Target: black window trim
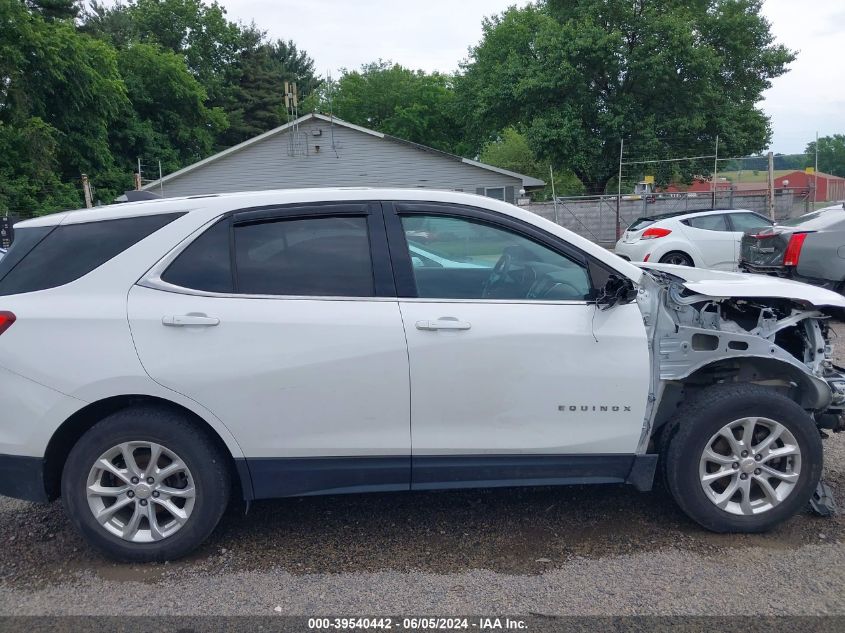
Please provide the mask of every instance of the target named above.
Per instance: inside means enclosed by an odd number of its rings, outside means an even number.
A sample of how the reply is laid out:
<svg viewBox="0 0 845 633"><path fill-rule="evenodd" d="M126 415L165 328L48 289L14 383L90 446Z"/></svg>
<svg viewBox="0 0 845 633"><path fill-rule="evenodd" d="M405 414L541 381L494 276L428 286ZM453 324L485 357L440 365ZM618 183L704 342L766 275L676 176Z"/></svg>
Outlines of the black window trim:
<svg viewBox="0 0 845 633"><path fill-rule="evenodd" d="M488 209L455 203L407 201L391 201L382 203L387 232L391 260L396 282L397 296L402 299L415 299L420 301L449 303L458 302L485 303L554 304L585 304L594 302L597 289L594 277L595 267L609 274L618 273L568 242L529 223ZM448 298L422 298L418 296L411 258L401 218L409 215L436 215L468 219L516 234L539 244L584 266L590 281L591 293L587 299L578 300L479 299L475 298L462 299Z"/></svg>
<svg viewBox="0 0 845 633"><path fill-rule="evenodd" d="M155 265L137 284L145 287L179 294L223 298L295 300L339 300L376 301L396 298L395 282L388 251L387 236L380 201L353 200L305 203L299 202L286 205L271 205L231 210L214 218L196 230ZM287 220L342 216L365 217L370 250L374 288L374 296L283 295L247 294L239 293L234 243L234 229L239 225L263 223ZM229 221L229 255L233 278L233 293L224 293L187 288L166 282L161 277L167 269L183 251L201 235L221 221Z"/></svg>

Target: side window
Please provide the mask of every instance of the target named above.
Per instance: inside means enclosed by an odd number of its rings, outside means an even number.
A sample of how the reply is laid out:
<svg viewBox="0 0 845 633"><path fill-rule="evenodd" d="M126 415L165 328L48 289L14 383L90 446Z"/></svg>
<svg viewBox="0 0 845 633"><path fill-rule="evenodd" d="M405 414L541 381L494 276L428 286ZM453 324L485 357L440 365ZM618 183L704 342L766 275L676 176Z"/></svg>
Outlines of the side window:
<svg viewBox="0 0 845 633"><path fill-rule="evenodd" d="M767 219L754 213L734 213L729 215L733 226L733 230L737 232L758 229L765 227L772 226L773 223Z"/></svg>
<svg viewBox="0 0 845 633"><path fill-rule="evenodd" d="M591 292L590 276L585 266L528 238L504 229L467 219L455 217L416 215L406 215L401 218L411 258L418 296L422 298L545 300L586 300Z"/></svg>
<svg viewBox="0 0 845 633"><path fill-rule="evenodd" d="M683 222L694 228L715 231L730 231L726 221L726 217L723 213L718 215L713 215L690 218Z"/></svg>
<svg viewBox="0 0 845 633"><path fill-rule="evenodd" d="M0 265L0 296L30 292L58 287L74 281L89 273L182 215L181 213L171 213L62 225L51 229L21 230L20 234Z"/></svg>
<svg viewBox="0 0 845 633"><path fill-rule="evenodd" d="M237 278L237 291L242 294L368 297L374 296L374 281L366 217L339 216L280 220L236 225L234 229L235 259Z"/></svg>
<svg viewBox="0 0 845 633"><path fill-rule="evenodd" d="M186 288L211 292L230 293L234 292L229 243L230 225L228 219L218 222L193 241L171 264L161 277L165 282Z"/></svg>

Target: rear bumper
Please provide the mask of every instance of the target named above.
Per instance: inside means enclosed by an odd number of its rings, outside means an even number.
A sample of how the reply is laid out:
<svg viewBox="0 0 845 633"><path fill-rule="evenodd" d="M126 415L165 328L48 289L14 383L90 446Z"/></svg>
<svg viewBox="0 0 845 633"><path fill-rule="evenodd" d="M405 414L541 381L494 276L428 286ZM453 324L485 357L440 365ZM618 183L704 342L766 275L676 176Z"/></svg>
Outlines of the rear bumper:
<svg viewBox="0 0 845 633"><path fill-rule="evenodd" d="M653 244L649 244L654 240L640 241L628 243L620 241L615 245L614 252L615 254L629 261L643 261L645 257L654 246Z"/></svg>
<svg viewBox="0 0 845 633"><path fill-rule="evenodd" d="M43 458L13 455L0 455L0 495L29 501L42 502L48 501L43 478Z"/></svg>
<svg viewBox="0 0 845 633"><path fill-rule="evenodd" d="M756 265L745 261L741 261L739 267L741 271L756 274L762 274L784 278L832 290L836 290L837 282L833 280L813 278L807 277L797 274L795 267L791 266L772 266Z"/></svg>
<svg viewBox="0 0 845 633"><path fill-rule="evenodd" d="M738 264L741 271L757 274L763 274L787 278L790 277L791 268L783 266L775 266L757 265L743 260Z"/></svg>

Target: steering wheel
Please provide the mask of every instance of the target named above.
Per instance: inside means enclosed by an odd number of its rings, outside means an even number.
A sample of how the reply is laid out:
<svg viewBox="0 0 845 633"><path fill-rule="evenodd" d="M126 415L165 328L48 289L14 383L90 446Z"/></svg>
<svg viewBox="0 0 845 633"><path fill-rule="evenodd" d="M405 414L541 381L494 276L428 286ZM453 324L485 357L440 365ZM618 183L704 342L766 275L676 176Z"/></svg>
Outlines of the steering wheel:
<svg viewBox="0 0 845 633"><path fill-rule="evenodd" d="M492 270L490 275L484 285L482 295L485 298L490 298L493 290L504 281L506 280L512 267L513 259L510 253L505 252L499 259Z"/></svg>

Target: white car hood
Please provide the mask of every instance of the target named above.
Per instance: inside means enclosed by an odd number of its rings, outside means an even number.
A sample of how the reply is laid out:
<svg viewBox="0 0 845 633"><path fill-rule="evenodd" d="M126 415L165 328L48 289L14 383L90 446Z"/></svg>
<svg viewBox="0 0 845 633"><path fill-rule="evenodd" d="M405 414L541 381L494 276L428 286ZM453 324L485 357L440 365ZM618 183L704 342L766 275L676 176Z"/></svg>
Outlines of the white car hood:
<svg viewBox="0 0 845 633"><path fill-rule="evenodd" d="M703 295L715 297L737 297L784 298L804 301L816 306L833 306L845 308L845 297L832 291L800 282L764 275L728 272L664 264L636 263L640 268L666 272L684 279L684 286L691 291Z"/></svg>

